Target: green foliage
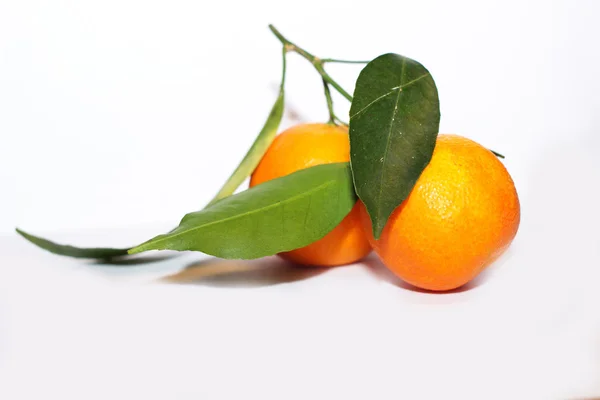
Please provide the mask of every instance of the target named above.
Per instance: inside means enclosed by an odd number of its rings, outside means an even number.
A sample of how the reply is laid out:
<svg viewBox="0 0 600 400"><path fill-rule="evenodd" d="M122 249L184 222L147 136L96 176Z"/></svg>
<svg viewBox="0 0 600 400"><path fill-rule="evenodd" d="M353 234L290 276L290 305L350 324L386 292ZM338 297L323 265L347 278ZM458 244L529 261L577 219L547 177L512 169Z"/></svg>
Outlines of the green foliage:
<svg viewBox="0 0 600 400"><path fill-rule="evenodd" d="M235 195L228 197L201 211L188 214L183 218L179 226L166 234L160 235L130 250L130 254L151 250L193 250L223 258L234 259L253 259L303 247L323 237L343 220L352 208L356 201L350 170L348 163L336 163L311 167L277 179L272 180Z"/></svg>

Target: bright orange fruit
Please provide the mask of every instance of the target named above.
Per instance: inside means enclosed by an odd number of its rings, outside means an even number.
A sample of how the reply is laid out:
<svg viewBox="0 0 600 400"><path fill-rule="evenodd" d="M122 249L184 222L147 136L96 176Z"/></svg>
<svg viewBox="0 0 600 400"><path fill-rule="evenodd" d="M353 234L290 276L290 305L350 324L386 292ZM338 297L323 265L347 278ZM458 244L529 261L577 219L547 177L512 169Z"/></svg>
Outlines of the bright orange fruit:
<svg viewBox="0 0 600 400"><path fill-rule="evenodd" d="M250 187L257 185L266 181L287 175L299 170L313 166L323 164L349 161L349 138L347 128L328 124L304 124L293 127L279 134L272 143L251 177ZM361 226L358 206L358 202L341 223L323 238L305 247L280 254L281 256L299 264L319 266L333 266L347 264L357 261L367 255L371 250L368 240Z"/></svg>
<svg viewBox="0 0 600 400"><path fill-rule="evenodd" d="M437 291L454 289L467 283L504 252L515 236L520 222L520 204L513 181L502 163L487 149L473 141L456 135L439 135L431 161L421 175L409 196L391 215L379 240L373 238L370 219L365 207L360 203L362 224L374 249L386 266L402 279L420 288Z"/></svg>

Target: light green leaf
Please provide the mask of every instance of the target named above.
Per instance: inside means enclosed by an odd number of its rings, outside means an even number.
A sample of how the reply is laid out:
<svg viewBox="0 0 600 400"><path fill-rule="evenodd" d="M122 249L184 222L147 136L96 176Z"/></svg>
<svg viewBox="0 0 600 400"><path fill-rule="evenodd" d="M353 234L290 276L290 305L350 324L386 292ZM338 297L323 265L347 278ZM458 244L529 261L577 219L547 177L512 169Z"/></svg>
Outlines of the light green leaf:
<svg viewBox="0 0 600 400"><path fill-rule="evenodd" d="M277 98L262 129L249 150L241 162L217 194L211 201L208 206L212 205L221 199L232 195L235 191L254 170L256 168L272 142L278 130L284 111L284 88L286 72L286 50L284 46L283 53L283 69L279 93Z"/></svg>
<svg viewBox="0 0 600 400"><path fill-rule="evenodd" d="M323 237L342 221L355 204L356 198L353 187L349 163L336 163L311 167L280 178L269 181L235 195L222 199L206 209L186 215L182 220L179 226L172 231L154 238L130 250L130 255L150 250L192 250L227 259L253 259L303 247Z"/></svg>

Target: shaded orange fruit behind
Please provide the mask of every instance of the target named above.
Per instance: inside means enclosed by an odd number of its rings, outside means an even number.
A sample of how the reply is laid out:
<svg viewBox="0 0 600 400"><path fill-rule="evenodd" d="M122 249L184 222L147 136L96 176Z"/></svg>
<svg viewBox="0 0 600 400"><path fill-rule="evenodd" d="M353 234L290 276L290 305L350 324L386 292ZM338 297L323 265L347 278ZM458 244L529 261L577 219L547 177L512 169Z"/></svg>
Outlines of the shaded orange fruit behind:
<svg viewBox="0 0 600 400"><path fill-rule="evenodd" d="M350 161L348 128L326 124L303 124L291 128L278 135L269 148L251 177L250 188L264 182L287 175L299 170L322 164ZM368 240L361 226L358 206L358 202L341 223L323 238L303 248L280 254L281 256L299 264L321 266L333 266L347 264L357 261L367 255L371 250Z"/></svg>
<svg viewBox="0 0 600 400"><path fill-rule="evenodd" d="M438 291L450 290L466 284L503 253L515 237L520 221L520 205L513 181L502 163L487 149L473 141L456 135L439 135L431 161L418 180L410 195L391 215L379 240L375 240L372 234L371 222L365 207L360 201L362 223L376 252L386 266L402 279L420 288Z"/></svg>

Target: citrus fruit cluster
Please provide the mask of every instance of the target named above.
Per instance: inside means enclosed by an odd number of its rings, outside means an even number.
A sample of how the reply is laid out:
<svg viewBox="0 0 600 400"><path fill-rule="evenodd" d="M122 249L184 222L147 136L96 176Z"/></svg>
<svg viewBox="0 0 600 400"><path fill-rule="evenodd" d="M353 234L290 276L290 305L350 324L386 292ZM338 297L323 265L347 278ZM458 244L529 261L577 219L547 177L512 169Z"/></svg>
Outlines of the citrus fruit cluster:
<svg viewBox="0 0 600 400"><path fill-rule="evenodd" d="M393 212L378 240L373 237L370 217L360 200L339 225L323 238L305 247L280 254L284 258L300 264L315 266L333 266L353 263L363 258L373 249L387 267L402 279L420 288L437 291L454 289L467 283L504 252L516 235L520 219L520 206L513 180L500 160L489 150L471 140L455 135L439 135L431 161L420 176L408 198ZM328 124L304 124L290 128L277 136L252 175L250 183L251 187L314 165L350 161L350 146L347 127Z"/></svg>

